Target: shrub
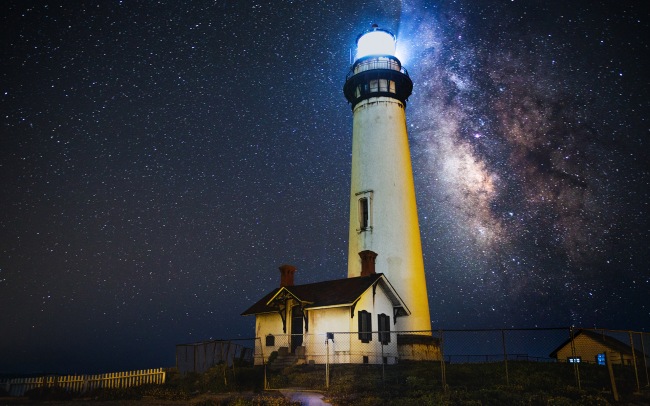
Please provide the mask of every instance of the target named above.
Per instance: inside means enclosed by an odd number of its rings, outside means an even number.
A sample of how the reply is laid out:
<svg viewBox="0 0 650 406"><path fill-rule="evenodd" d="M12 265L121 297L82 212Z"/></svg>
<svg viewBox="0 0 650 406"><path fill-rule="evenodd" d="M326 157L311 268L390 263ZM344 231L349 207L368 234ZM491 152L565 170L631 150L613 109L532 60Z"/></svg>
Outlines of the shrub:
<svg viewBox="0 0 650 406"><path fill-rule="evenodd" d="M273 363L278 356L278 351L272 351L270 355L267 362L269 364Z"/></svg>
<svg viewBox="0 0 650 406"><path fill-rule="evenodd" d="M54 401L71 400L73 395L64 389L59 387L39 387L37 388L31 389L25 392L25 396L31 400L44 401Z"/></svg>
<svg viewBox="0 0 650 406"><path fill-rule="evenodd" d="M96 400L104 401L123 400L140 400L142 396L141 392L134 387L128 388L100 388L94 389L88 393L88 396Z"/></svg>
<svg viewBox="0 0 650 406"><path fill-rule="evenodd" d="M161 400L186 400L190 398L190 396L187 392L180 388L164 385L148 384L133 388L140 391L142 397L150 397Z"/></svg>
<svg viewBox="0 0 650 406"><path fill-rule="evenodd" d="M261 367L229 367L224 364L220 364L211 368L202 374L196 373L188 373L184 375L176 374L170 376L165 385L176 388L183 391L188 394L194 394L211 392L214 393L220 393L238 391L259 391L263 389L264 377L264 369Z"/></svg>

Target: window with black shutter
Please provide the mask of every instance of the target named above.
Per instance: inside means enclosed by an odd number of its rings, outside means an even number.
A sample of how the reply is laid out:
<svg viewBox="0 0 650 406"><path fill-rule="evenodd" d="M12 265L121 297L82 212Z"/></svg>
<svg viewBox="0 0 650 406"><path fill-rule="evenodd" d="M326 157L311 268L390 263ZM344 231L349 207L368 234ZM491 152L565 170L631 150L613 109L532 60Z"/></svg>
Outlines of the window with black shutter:
<svg viewBox="0 0 650 406"><path fill-rule="evenodd" d="M358 330L359 340L365 343L371 342L372 338L372 330L371 313L364 310L358 312Z"/></svg>
<svg viewBox="0 0 650 406"><path fill-rule="evenodd" d="M378 314L378 321L379 341L384 345L388 344L391 340L390 335L390 316L383 314Z"/></svg>

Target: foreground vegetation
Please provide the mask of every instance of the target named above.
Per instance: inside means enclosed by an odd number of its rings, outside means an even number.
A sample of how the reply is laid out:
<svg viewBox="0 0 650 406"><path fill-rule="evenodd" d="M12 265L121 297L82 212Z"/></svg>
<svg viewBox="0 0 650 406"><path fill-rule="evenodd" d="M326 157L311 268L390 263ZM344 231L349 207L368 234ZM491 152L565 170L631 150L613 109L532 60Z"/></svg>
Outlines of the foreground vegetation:
<svg viewBox="0 0 650 406"><path fill-rule="evenodd" d="M466 364L446 365L445 372L447 386L443 385L443 376L440 363L428 362L401 363L396 365L332 365L330 371L330 387L325 387L325 368L321 365L301 365L273 371L269 369L266 374L267 386L272 389L299 388L322 391L329 402L335 405L530 405L604 405L615 404L611 390L607 368L591 365L580 365L581 389L577 389L577 382L573 366L568 364L526 362L508 362L507 375L504 363ZM265 372L263 368L219 365L202 374L188 374L183 376L170 369L166 385L145 385L133 388L97 390L83 396L87 401L161 401L200 406L225 405L291 405L278 391L264 391ZM636 384L635 377L629 368L619 367L615 375L621 404L650 404L650 393L635 394ZM52 388L33 390L27 394L32 399L64 400L71 399L71 395Z"/></svg>
<svg viewBox="0 0 650 406"><path fill-rule="evenodd" d="M269 384L271 388L299 386L323 390L332 404L340 405L560 405L602 405L615 404L612 393L607 368L584 364L580 366L580 390L577 386L576 376L572 364L528 362L508 362L507 375L504 363L464 364L452 364L445 367L446 386L444 385L440 363L428 362L404 362L393 366L369 365L335 365L331 367L329 391L325 387L324 368L316 366L304 366L289 368L269 375ZM636 388L634 372L629 368L621 367L616 372L619 404L639 403L650 404L650 393L640 394L633 393Z"/></svg>

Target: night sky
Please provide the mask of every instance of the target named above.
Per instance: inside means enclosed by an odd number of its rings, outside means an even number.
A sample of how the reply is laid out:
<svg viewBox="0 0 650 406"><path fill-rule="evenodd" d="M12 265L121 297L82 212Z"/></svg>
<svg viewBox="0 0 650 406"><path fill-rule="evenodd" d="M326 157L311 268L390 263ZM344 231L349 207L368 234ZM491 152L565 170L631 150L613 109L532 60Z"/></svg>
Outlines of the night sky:
<svg viewBox="0 0 650 406"><path fill-rule="evenodd" d="M13 0L3 6L0 111L0 372L104 372L174 365L174 344L221 338L253 337L254 318L238 315L279 283L279 264L296 265L296 284L346 277L352 113L341 91L356 37L374 23L397 33L399 55L415 84L407 112L433 329L578 326L647 331L650 327L650 215L648 15L642 1L272 1L164 1L38 2Z"/></svg>

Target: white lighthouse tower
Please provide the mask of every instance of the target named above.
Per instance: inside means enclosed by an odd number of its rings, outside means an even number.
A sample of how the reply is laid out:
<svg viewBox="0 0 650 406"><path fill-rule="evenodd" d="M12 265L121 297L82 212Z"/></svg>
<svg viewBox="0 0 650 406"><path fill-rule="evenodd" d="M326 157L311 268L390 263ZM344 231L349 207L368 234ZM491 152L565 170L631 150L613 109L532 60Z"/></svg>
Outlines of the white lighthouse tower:
<svg viewBox="0 0 650 406"><path fill-rule="evenodd" d="M362 275L362 260L359 253L376 252L376 272L385 274L410 311L410 316L398 317L395 328L399 331L431 331L431 325L413 178L405 114L406 100L411 95L413 83L395 55L395 36L373 24L372 29L358 37L356 57L344 86L344 95L352 106L353 116L353 133L348 262L348 278Z"/></svg>

